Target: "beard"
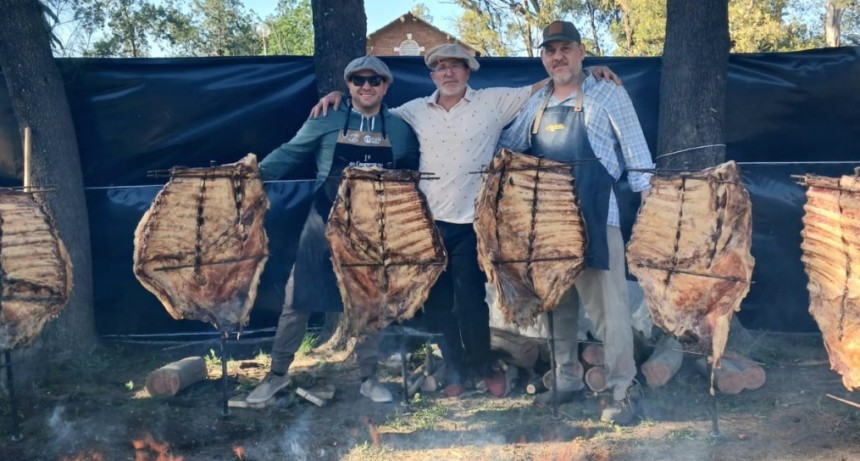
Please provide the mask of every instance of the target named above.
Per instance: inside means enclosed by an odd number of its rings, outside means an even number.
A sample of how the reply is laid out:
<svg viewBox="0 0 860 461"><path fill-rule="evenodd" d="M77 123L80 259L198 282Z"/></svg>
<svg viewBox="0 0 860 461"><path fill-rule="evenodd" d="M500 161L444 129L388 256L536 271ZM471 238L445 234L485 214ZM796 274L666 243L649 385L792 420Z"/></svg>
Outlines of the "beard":
<svg viewBox="0 0 860 461"><path fill-rule="evenodd" d="M446 96L456 96L461 94L465 91L466 87L466 82L456 85L457 86L451 85L439 85L437 88L440 94Z"/></svg>

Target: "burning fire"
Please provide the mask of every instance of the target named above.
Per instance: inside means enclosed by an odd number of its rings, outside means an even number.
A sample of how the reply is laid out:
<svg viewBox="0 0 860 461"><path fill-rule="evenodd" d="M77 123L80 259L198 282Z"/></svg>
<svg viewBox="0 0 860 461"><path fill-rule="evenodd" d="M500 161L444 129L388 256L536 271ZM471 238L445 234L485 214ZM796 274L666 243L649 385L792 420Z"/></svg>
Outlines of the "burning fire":
<svg viewBox="0 0 860 461"><path fill-rule="evenodd" d="M233 452L237 458L241 461L245 460L245 451L243 447L239 446L235 446L234 448L233 446Z"/></svg>
<svg viewBox="0 0 860 461"><path fill-rule="evenodd" d="M169 454L169 444L156 442L150 433L145 433L143 440L133 440L132 443L135 449L135 461L182 461L183 457L175 457Z"/></svg>

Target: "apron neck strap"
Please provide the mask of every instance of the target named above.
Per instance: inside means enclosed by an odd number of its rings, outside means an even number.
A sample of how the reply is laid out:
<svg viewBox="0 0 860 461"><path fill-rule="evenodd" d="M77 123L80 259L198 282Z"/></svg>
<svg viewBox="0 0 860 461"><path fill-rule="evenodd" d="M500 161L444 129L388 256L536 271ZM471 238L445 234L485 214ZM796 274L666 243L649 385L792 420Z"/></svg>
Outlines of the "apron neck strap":
<svg viewBox="0 0 860 461"><path fill-rule="evenodd" d="M352 108L351 99L348 99L346 103L347 110L347 114L342 131L344 136L345 136L348 130L349 124ZM383 139L387 139L387 135L385 125L385 118L383 112L386 106L381 104L378 114L380 116L381 124L381 131ZM363 117L365 115L358 113Z"/></svg>
<svg viewBox="0 0 860 461"><path fill-rule="evenodd" d="M543 114L548 105L554 90L554 84L551 79L546 86L547 93L540 104L533 123L531 134L537 136L539 129ZM584 98L584 92L581 87L577 93L575 103L573 108L575 112L581 112Z"/></svg>

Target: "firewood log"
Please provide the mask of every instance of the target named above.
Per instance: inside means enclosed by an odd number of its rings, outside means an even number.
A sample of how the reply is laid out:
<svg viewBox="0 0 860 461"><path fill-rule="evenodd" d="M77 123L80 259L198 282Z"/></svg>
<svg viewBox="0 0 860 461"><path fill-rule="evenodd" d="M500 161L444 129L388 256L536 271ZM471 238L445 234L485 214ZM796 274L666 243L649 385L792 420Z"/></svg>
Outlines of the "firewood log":
<svg viewBox="0 0 860 461"><path fill-rule="evenodd" d="M766 380L766 373L763 368L749 359L739 354L732 352L727 352L723 361L730 360L735 367L739 369L744 376L745 388L751 390L756 390L762 387Z"/></svg>
<svg viewBox="0 0 860 461"><path fill-rule="evenodd" d="M145 386L150 395L154 397L163 397L175 395L182 390L195 383L204 379L208 373L205 362L202 357L188 357L181 360L171 363L151 372L146 379Z"/></svg>
<svg viewBox="0 0 860 461"><path fill-rule="evenodd" d="M732 360L722 359L720 368L714 371L714 383L717 389L724 394L735 395L746 389L746 382L744 374L737 368ZM697 371L706 377L710 377L710 367L704 358L695 361Z"/></svg>
<svg viewBox="0 0 860 461"><path fill-rule="evenodd" d="M654 351L647 361L641 367L641 372L645 376L646 382L649 387L660 387L665 385L679 370L683 361L683 350L681 344L676 340L669 336L664 336L658 343Z"/></svg>
<svg viewBox="0 0 860 461"><path fill-rule="evenodd" d="M603 366L605 362L604 353L604 349L602 344L587 344L583 349L581 353L582 360L587 364L593 366Z"/></svg>
<svg viewBox="0 0 860 461"><path fill-rule="evenodd" d="M606 370L601 366L594 366L585 373L584 381L588 388L594 392L603 392L606 388Z"/></svg>

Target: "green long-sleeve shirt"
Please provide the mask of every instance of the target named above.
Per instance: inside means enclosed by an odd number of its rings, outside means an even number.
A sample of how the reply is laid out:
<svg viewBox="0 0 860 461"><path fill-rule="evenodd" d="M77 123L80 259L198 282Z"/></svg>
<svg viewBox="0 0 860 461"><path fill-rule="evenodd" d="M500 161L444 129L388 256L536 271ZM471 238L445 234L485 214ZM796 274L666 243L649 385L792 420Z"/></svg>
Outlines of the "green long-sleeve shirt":
<svg viewBox="0 0 860 461"><path fill-rule="evenodd" d="M260 164L261 175L264 180L278 179L288 177L297 169L311 161L315 160L317 173L315 189L319 189L330 173L334 150L337 141L338 131L343 129L345 117L349 117L349 130L360 130L363 116L356 111L346 109L345 104L341 104L338 110L330 113L325 117L311 118L306 121L292 139L275 149L264 158ZM381 113L385 118L385 130L391 144L396 169L418 169L419 147L417 139L411 127L399 117L391 113L383 106ZM369 128L370 119L364 118L364 131L382 132L382 124L378 114L373 121L373 128Z"/></svg>

